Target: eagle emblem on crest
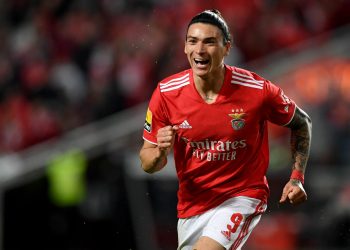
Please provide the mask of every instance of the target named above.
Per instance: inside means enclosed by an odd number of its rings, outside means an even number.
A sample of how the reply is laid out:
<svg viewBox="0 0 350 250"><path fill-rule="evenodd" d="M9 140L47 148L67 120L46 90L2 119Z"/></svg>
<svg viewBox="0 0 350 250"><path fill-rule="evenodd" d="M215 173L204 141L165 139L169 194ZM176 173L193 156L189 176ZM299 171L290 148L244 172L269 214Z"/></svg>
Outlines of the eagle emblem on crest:
<svg viewBox="0 0 350 250"><path fill-rule="evenodd" d="M242 118L244 118L246 114L244 113L242 109L239 110L233 110L231 111L235 113L229 114L228 115L232 118L234 118L231 121L232 128L235 130L239 130L243 128L245 125L245 119Z"/></svg>

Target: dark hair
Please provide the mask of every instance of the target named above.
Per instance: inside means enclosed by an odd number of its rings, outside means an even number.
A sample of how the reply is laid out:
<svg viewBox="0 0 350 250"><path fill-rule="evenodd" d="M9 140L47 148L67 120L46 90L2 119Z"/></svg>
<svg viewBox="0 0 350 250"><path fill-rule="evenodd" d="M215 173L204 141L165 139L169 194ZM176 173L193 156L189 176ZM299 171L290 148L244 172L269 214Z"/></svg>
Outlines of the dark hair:
<svg viewBox="0 0 350 250"><path fill-rule="evenodd" d="M187 32L191 24L198 23L206 23L214 25L218 27L222 32L224 40L224 44L228 44L226 43L232 41L232 39L228 26L226 22L219 11L217 9L213 9L211 10L206 10L194 16L190 22L187 27Z"/></svg>

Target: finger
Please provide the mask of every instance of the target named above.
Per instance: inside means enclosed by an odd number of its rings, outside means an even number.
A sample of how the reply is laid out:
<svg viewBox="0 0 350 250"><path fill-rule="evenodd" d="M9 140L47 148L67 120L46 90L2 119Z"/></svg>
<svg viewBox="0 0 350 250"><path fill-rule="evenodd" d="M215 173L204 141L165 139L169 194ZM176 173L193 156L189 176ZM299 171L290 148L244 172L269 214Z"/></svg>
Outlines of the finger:
<svg viewBox="0 0 350 250"><path fill-rule="evenodd" d="M171 147L171 143L159 143L158 146L158 148L162 150L166 150L170 148Z"/></svg>
<svg viewBox="0 0 350 250"><path fill-rule="evenodd" d="M158 133L159 136L165 136L163 137L168 136L172 134L172 130L170 129L164 129L166 128L159 130Z"/></svg>
<svg viewBox="0 0 350 250"><path fill-rule="evenodd" d="M180 128L176 125L173 126L171 127L172 126L167 126L165 130L163 130L163 134L162 135L169 138L168 136L172 137L170 139L171 141L174 137L176 133L176 131Z"/></svg>
<svg viewBox="0 0 350 250"><path fill-rule="evenodd" d="M173 135L173 131L172 131L171 127L167 128L164 128L159 130L157 134L158 135L156 136L162 140L169 140L170 137L170 141Z"/></svg>
<svg viewBox="0 0 350 250"><path fill-rule="evenodd" d="M162 132L164 133L159 136L162 137L166 140L171 140L174 135L172 131L164 131L166 132Z"/></svg>
<svg viewBox="0 0 350 250"><path fill-rule="evenodd" d="M172 143L173 136L159 136L158 138L157 136L157 141L158 145L163 144L163 146L168 146L169 144L169 147Z"/></svg>
<svg viewBox="0 0 350 250"><path fill-rule="evenodd" d="M287 201L289 191L286 189L284 189L281 197L279 202L282 203L286 202L286 199Z"/></svg>
<svg viewBox="0 0 350 250"><path fill-rule="evenodd" d="M299 199L298 190L294 188L293 188L289 194L288 193L288 197L290 201L290 203L295 204L297 203Z"/></svg>
<svg viewBox="0 0 350 250"><path fill-rule="evenodd" d="M157 143L159 148L167 150L167 149L171 148L174 138L176 127L174 128L171 126L167 126L162 128L161 127L158 131L157 136Z"/></svg>
<svg viewBox="0 0 350 250"><path fill-rule="evenodd" d="M296 189L294 190L290 193L289 193L288 197L291 203L294 204L298 204L304 202L307 198L306 194L300 190Z"/></svg>
<svg viewBox="0 0 350 250"><path fill-rule="evenodd" d="M160 130L165 131L172 131L172 126L168 125L169 126L166 126L160 129Z"/></svg>
<svg viewBox="0 0 350 250"><path fill-rule="evenodd" d="M282 195L279 202L281 203L285 203L287 198L287 196L282 194Z"/></svg>
<svg viewBox="0 0 350 250"><path fill-rule="evenodd" d="M280 199L280 203L282 203L286 201L289 191L289 188L287 184L283 189L282 194Z"/></svg>
<svg viewBox="0 0 350 250"><path fill-rule="evenodd" d="M303 202L304 202L304 200L299 198L298 199L294 198L295 199L290 199L290 203L294 205L297 205Z"/></svg>

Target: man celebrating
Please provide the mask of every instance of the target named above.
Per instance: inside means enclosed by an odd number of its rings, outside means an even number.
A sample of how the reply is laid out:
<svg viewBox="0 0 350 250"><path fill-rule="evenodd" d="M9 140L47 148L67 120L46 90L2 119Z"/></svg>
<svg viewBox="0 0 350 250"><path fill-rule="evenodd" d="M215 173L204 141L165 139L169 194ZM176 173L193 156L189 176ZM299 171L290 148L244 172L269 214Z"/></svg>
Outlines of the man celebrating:
<svg viewBox="0 0 350 250"><path fill-rule="evenodd" d="M309 153L311 138L311 121L308 115L297 106L294 101L287 97L279 87L250 71L224 64L224 59L231 49L231 37L228 26L218 10L207 10L193 17L188 26L184 50L191 68L171 76L160 82L152 95L147 112L143 135L144 144L140 152L141 165L144 171L151 173L161 170L166 164L169 152L173 149L176 169L179 182L178 199L178 250L208 250L241 249L266 208L269 191L268 184L265 176L269 162L267 125L268 121L291 129L291 146L293 161L291 177L283 190L280 202L288 201L293 204L298 204L308 199L303 187L305 169Z"/></svg>

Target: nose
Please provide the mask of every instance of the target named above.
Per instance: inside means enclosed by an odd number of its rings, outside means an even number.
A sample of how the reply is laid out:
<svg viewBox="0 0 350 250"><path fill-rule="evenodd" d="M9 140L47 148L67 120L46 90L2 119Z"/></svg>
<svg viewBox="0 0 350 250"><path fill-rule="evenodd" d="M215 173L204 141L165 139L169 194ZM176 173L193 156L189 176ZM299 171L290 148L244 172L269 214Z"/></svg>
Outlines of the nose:
<svg viewBox="0 0 350 250"><path fill-rule="evenodd" d="M205 47L203 43L202 42L198 42L196 45L195 50L196 53L200 54L204 52L205 51Z"/></svg>

